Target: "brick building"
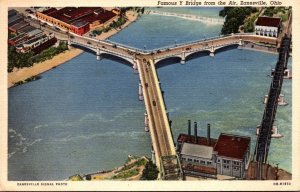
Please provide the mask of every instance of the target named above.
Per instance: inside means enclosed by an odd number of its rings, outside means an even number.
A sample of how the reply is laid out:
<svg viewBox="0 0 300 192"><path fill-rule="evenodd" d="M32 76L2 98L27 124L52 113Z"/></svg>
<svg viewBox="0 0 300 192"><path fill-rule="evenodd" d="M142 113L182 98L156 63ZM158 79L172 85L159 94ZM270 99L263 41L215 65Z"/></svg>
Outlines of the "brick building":
<svg viewBox="0 0 300 192"><path fill-rule="evenodd" d="M200 176L213 178L217 178L217 175L224 175L241 179L245 177L245 172L250 161L250 137L246 137L222 133L220 135L218 139L210 138L210 124L208 124L206 137L198 136L197 133L197 122L194 123L194 135L191 135L191 126L189 122L188 134L180 134L177 140L177 151L179 155L181 162L183 171L185 175L196 176Z"/></svg>
<svg viewBox="0 0 300 192"><path fill-rule="evenodd" d="M61 9L52 8L36 13L38 19L51 25L59 28L63 30L68 31L80 35L87 33L91 29L103 26L107 22L116 19L117 14L113 11L106 10L100 7L65 7Z"/></svg>

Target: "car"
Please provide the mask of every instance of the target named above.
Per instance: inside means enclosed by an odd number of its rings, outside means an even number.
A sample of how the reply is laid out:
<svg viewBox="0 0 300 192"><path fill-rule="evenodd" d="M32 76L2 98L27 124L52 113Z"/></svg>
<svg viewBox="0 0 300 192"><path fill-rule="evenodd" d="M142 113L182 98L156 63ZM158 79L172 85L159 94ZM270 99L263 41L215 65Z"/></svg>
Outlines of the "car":
<svg viewBox="0 0 300 192"><path fill-rule="evenodd" d="M112 45L113 48L117 48L117 45L115 44Z"/></svg>
<svg viewBox="0 0 300 192"><path fill-rule="evenodd" d="M187 48L186 49L186 50L190 50L192 48L189 47Z"/></svg>
<svg viewBox="0 0 300 192"><path fill-rule="evenodd" d="M156 101L154 100L152 102L154 107L155 105L156 107Z"/></svg>

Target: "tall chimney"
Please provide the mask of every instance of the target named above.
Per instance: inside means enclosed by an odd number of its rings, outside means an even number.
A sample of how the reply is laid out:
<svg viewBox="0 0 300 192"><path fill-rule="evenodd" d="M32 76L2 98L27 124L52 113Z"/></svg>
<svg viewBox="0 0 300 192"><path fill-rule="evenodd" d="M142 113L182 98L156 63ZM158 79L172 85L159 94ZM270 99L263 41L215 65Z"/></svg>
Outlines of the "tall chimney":
<svg viewBox="0 0 300 192"><path fill-rule="evenodd" d="M191 120L188 120L188 142L190 142L191 138Z"/></svg>
<svg viewBox="0 0 300 192"><path fill-rule="evenodd" d="M210 124L207 124L207 144L210 145Z"/></svg>
<svg viewBox="0 0 300 192"><path fill-rule="evenodd" d="M194 122L194 133L195 139L195 143L197 143L197 122Z"/></svg>

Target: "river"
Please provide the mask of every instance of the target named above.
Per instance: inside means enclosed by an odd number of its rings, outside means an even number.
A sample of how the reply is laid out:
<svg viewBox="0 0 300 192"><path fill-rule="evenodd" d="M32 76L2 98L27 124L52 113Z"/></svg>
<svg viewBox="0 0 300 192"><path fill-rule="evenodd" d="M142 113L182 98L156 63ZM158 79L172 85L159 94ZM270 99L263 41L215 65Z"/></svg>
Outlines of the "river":
<svg viewBox="0 0 300 192"><path fill-rule="evenodd" d="M116 59L106 58L100 61L96 61L96 56L90 53L84 53L60 66L42 75L42 79L9 89L8 126L9 137L8 180L61 180L78 173L86 173L112 169L123 164L129 155L144 155L151 156L150 135L144 131L144 116L145 108L143 102L138 101L138 86L139 78L125 62ZM181 65L178 60L166 60L159 64L158 75L164 91L166 105L173 122L172 126L173 134L176 140L179 133L187 133L187 120L198 121L201 136L205 134L206 123L211 123L211 136L217 138L221 132L250 136L252 140L251 148L254 148L256 139L255 128L261 122L264 106L261 99L267 93L271 80L268 76L276 63L277 55L246 50L229 49L212 57L205 55L199 55L188 60L185 65ZM109 39L114 41L143 49L150 49L220 35L221 25L209 24L173 17L163 17L155 15L143 15L140 19ZM282 92L290 105L283 107L279 107L275 122L284 138L272 140L269 161L291 172L291 152L292 118L291 80L285 80ZM214 17L218 17L219 8L189 8L171 9L160 9L160 10Z"/></svg>

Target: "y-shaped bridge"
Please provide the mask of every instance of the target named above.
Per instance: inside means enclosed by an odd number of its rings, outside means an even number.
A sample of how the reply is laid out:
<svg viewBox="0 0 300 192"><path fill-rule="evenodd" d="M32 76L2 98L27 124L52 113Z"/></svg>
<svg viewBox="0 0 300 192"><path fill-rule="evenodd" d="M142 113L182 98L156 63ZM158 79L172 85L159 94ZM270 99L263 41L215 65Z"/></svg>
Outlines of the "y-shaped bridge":
<svg viewBox="0 0 300 192"><path fill-rule="evenodd" d="M68 40L68 44L80 46L91 50L95 52L99 61L104 54L112 55L124 59L133 65L133 69L139 73L140 81L140 91L139 96L140 100L144 100L146 108L145 123L149 127L153 150L154 155L153 159L160 171L160 178L166 180L175 180L182 179L182 172L179 159L176 154L172 133L170 126L162 93L156 71L155 66L159 61L169 58L174 57L180 58L182 64L184 64L188 56L200 52L207 52L213 57L216 51L227 46L236 45L242 46L244 42L276 44L278 39L274 38L258 36L251 34L232 34L227 36L221 36L177 45L153 50L142 50L109 41L103 41L86 37L76 36Z"/></svg>

